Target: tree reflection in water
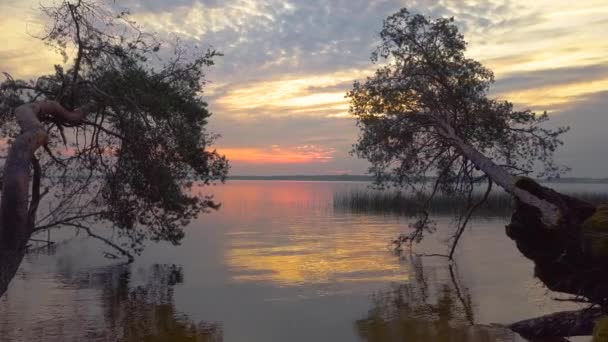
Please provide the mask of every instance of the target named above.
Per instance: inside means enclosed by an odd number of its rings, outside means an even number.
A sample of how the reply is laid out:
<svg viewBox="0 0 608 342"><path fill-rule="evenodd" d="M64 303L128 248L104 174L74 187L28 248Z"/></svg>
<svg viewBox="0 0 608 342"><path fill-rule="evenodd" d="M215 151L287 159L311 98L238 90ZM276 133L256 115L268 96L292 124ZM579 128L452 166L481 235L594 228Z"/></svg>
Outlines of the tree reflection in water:
<svg viewBox="0 0 608 342"><path fill-rule="evenodd" d="M131 265L122 265L82 270L73 269L71 262L60 262L52 275L53 281L52 286L43 290L53 298L48 305L42 305L35 317L24 317L21 309L9 309L4 316L0 315L0 340L14 341L45 342L53 341L136 342L201 342L224 341L221 326L204 322L196 323L186 315L178 312L174 304L174 286L184 281L181 267L173 265L155 265L149 268L133 269Z"/></svg>
<svg viewBox="0 0 608 342"><path fill-rule="evenodd" d="M394 284L387 290L379 292L372 296L373 305L365 318L356 321L355 326L358 334L363 340L371 342L397 341L420 342L434 341L441 342L481 342L516 341L516 336L511 332L500 327L475 325L471 297L466 288L459 285L455 270L452 265L443 279L432 279L424 273L421 257L410 257L412 276L409 282L404 284Z"/></svg>
<svg viewBox="0 0 608 342"><path fill-rule="evenodd" d="M210 324L204 322L196 324L186 316L177 312L173 303L173 286L184 281L181 268L174 265L155 265L148 276L148 280L142 286L129 287L130 271L126 268L118 274L118 286L104 286L103 297L104 313L107 329L94 338L98 340L133 342L137 341L154 342L158 341L193 342L222 341L222 330L218 325Z"/></svg>

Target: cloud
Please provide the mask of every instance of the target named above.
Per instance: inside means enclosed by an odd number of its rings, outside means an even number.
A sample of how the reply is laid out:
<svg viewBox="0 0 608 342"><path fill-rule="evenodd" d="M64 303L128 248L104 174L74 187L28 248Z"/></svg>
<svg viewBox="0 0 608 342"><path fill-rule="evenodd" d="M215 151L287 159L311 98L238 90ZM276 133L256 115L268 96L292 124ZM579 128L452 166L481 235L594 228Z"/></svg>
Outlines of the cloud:
<svg viewBox="0 0 608 342"><path fill-rule="evenodd" d="M575 99L577 105L552 115L551 126L571 126L571 131L564 136L564 145L557 154L557 160L572 168L572 175L601 178L608 178L608 160L606 154L608 119L608 90Z"/></svg>
<svg viewBox="0 0 608 342"><path fill-rule="evenodd" d="M266 148L233 148L219 149L218 152L227 156L232 165L251 164L292 164L315 163L326 163L332 159L335 152L335 148L329 148L317 145L309 145L291 146L283 147L279 145L273 145Z"/></svg>
<svg viewBox="0 0 608 342"><path fill-rule="evenodd" d="M540 87L521 90L516 90L502 94L498 94L498 96L508 99L516 104L533 109L540 110L555 111L559 109L569 108L580 104L581 100L600 92L608 88L608 78L596 79L575 81L570 83L564 83L552 85L547 85Z"/></svg>
<svg viewBox="0 0 608 342"><path fill-rule="evenodd" d="M608 26L608 3L604 0L550 0L540 1L518 0L274 0L126 0L113 2L113 6L130 7L134 17L146 30L155 32L171 43L178 38L187 45L213 46L225 54L208 73L209 84L204 94L214 114L211 120L211 129L222 134L217 147L230 150L242 159L246 152L268 162L274 158L271 146L276 144L290 155L302 155L296 146L313 145L332 151L330 160L311 159L301 163L246 163L243 159L232 171L238 173L314 173L341 170L365 171L366 163L349 156L348 152L357 137L357 128L348 114L348 103L344 96L356 79L362 79L376 68L368 59L377 42L383 19L406 5L411 11L432 16L453 16L469 43L467 55L479 60L495 72L497 79L492 95L513 101L520 106L551 110L557 120L576 127L580 119L590 126L594 119L601 123L598 94L608 88L608 41L604 36ZM19 2L0 2L0 37L4 43L0 48L0 69L11 72L18 77L31 77L52 71L52 65L60 61L58 56L26 34L42 24L35 0L26 0ZM587 165L593 164L593 158L588 158Z"/></svg>
<svg viewBox="0 0 608 342"><path fill-rule="evenodd" d="M306 116L275 117L269 118L262 117L236 118L217 116L210 121L210 130L222 133L222 137L216 142L217 148L220 153L226 153L232 164L231 174L308 174L345 173L338 170L350 170L350 173L358 174L365 173L368 163L348 154L357 138L357 128L353 119ZM287 159L292 162L281 162L281 158ZM280 151L272 150L274 144Z"/></svg>
<svg viewBox="0 0 608 342"><path fill-rule="evenodd" d="M314 73L331 72L342 69L363 68L369 67L369 54L376 44L383 19L405 5L403 1L395 0L376 1L362 0L336 0L332 1L312 0L277 1L273 0L231 0L220 3L200 1L180 1L178 6L166 4L164 11L159 9L159 2L137 6L141 11L135 13L135 18L143 24L162 34L176 35L217 47L227 55L220 64L218 73L230 79L248 80L258 76L273 77L305 71ZM407 6L413 11L435 16L455 16L459 25L467 32L475 34L522 23L522 13L515 10L516 6L512 2L498 1L445 1L423 0L407 2ZM534 19L526 17L527 22Z"/></svg>
<svg viewBox="0 0 608 342"><path fill-rule="evenodd" d="M542 110L549 110L553 111L578 104L580 100L586 96L608 89L608 64L603 65L593 65L577 67L566 67L554 69L547 69L512 73L498 79L491 91L496 97L512 101L519 105Z"/></svg>
<svg viewBox="0 0 608 342"><path fill-rule="evenodd" d="M16 78L30 78L42 74L52 73L53 69L53 65L62 61L60 55L49 49L43 42L33 37L41 32L42 26L38 9L38 2L31 0L25 0L17 2L0 2L0 40L2 43L0 46L0 71L9 73Z"/></svg>
<svg viewBox="0 0 608 342"><path fill-rule="evenodd" d="M198 41L207 38L211 34L234 39L224 41L222 46L235 47L256 37L250 33L268 31L277 21L279 16L289 13L292 8L289 3L275 0L262 1L246 0L231 0L222 2L216 1L181 1L176 4L160 7L162 5L152 1L152 5L131 1L140 11L133 13L134 18L142 25L159 33L168 33Z"/></svg>
<svg viewBox="0 0 608 342"><path fill-rule="evenodd" d="M508 21L504 24L490 26L480 31L467 32L466 36L469 41L469 55L485 62L500 76L515 72L606 64L608 57L605 53L608 43L602 35L608 25L603 19L608 13L608 5L605 1L589 0L575 2L564 0L530 2L530 1L513 1L512 13L523 17L518 21Z"/></svg>
<svg viewBox="0 0 608 342"><path fill-rule="evenodd" d="M225 116L213 115L209 129L216 132L221 132L222 136L218 141L218 146L226 148L249 147L261 148L273 145L289 146L308 145L328 145L331 141L331 146L345 153L350 149L357 136L357 129L354 119L347 119L327 117L304 116L264 117L235 118Z"/></svg>
<svg viewBox="0 0 608 342"><path fill-rule="evenodd" d="M287 116L295 114L325 116L348 112L348 104L345 95L354 78L362 77L366 72L358 70L348 70L331 73L316 75L312 74L306 75L288 75L291 77L284 79L270 79L238 84L225 85L219 88L214 89L210 101L220 112L241 116Z"/></svg>
<svg viewBox="0 0 608 342"><path fill-rule="evenodd" d="M588 81L596 81L608 78L608 63L601 65L593 65L578 67L565 67L554 69L545 69L533 71L517 72L506 75L500 78L493 89L498 92L520 91L530 89L546 87L547 85L568 84L582 83Z"/></svg>

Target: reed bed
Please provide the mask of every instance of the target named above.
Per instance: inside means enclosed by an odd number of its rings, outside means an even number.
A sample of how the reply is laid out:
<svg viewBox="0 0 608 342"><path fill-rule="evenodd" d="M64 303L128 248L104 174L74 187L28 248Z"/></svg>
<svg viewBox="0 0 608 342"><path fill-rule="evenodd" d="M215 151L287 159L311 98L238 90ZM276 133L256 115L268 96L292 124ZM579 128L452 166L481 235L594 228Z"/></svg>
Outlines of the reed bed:
<svg viewBox="0 0 608 342"><path fill-rule="evenodd" d="M335 210L342 212L378 214L391 214L411 216L419 212L422 200L413 194L393 191L379 191L371 190L358 190L335 193L333 199L333 206ZM498 191L491 193L486 203L477 210L476 215L481 216L503 217L511 215L513 208L513 200L507 193ZM430 213L435 214L456 214L462 209L466 199L461 197L438 194L431 203ZM579 192L577 193L569 193L567 194L594 204L608 203L608 193ZM478 202L483 197L483 193L474 193L473 202Z"/></svg>

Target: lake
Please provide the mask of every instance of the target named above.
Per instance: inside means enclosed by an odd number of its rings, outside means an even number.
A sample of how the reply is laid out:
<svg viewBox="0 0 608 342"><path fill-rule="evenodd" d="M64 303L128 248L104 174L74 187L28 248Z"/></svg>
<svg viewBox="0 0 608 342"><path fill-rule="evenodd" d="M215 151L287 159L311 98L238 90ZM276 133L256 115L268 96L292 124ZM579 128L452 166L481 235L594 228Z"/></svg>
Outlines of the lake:
<svg viewBox="0 0 608 342"><path fill-rule="evenodd" d="M336 194L367 188L366 182L231 181L226 184L203 188L204 193L213 193L222 204L220 211L202 215L188 227L183 244L177 247L150 242L142 255L131 265L122 265L103 256L104 245L67 230L53 233L52 237L63 241L50 248L39 249L27 255L7 293L0 301L0 341L423 341L473 342L524 341L499 325L558 311L579 308L571 303L553 301L560 295L549 292L533 275L533 263L521 256L503 229L509 217L476 217L465 233L453 265L443 258L417 256L409 251L397 257L390 248L390 240L407 229L409 219L405 216L347 212L334 208L333 199ZM437 216L438 231L414 249L416 253L445 253L445 238L454 228L451 216ZM554 184L558 190L608 192L608 184Z"/></svg>

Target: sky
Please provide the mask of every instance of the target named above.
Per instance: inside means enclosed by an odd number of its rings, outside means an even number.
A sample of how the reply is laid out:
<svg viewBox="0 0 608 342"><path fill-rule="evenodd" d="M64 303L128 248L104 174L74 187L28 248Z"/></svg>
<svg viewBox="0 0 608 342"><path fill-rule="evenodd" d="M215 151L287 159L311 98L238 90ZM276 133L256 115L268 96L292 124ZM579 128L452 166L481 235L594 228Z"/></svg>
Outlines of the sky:
<svg viewBox="0 0 608 342"><path fill-rule="evenodd" d="M497 80L491 92L492 96L514 102L517 107L549 112L552 125L569 125L571 129L564 138L565 146L557 155L557 161L572 168L571 176L588 177L608 177L608 75L608 0L313 0L116 0L116 6L130 8L134 19L149 31L168 41L178 39L187 44L214 48L224 54L206 75L209 82L203 95L213 113L209 129L221 135L215 146L231 160L231 175L333 174L365 174L369 163L348 154L359 134L355 121L348 113L348 103L345 94L356 80L362 80L379 66L371 63L369 56L378 42L383 19L403 7L424 15L453 17L469 43L467 55L493 70ZM39 3L50 4L47 0L0 0L0 71L7 71L16 78L32 78L52 71L53 64L62 63L62 59L33 37L44 23L39 10Z"/></svg>

